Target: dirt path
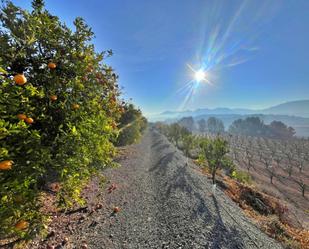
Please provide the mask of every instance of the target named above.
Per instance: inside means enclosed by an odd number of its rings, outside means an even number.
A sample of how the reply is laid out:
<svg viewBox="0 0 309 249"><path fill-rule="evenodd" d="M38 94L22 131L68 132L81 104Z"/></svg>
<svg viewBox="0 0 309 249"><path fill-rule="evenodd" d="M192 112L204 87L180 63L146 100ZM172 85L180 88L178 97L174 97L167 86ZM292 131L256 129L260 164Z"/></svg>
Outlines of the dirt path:
<svg viewBox="0 0 309 249"><path fill-rule="evenodd" d="M76 241L86 241L90 248L126 249L133 248L240 248L281 248L281 246L268 237L246 219L239 208L218 189L216 193L216 198L210 197L211 185L205 176L198 174L193 165L186 166L184 156L160 134L155 131L148 131L140 143L130 147L131 155L120 161L122 167L105 171L107 176L118 188L111 193L104 193L104 207L92 222L85 223L84 227L75 232ZM120 207L122 211L113 215L111 211L115 205Z"/></svg>

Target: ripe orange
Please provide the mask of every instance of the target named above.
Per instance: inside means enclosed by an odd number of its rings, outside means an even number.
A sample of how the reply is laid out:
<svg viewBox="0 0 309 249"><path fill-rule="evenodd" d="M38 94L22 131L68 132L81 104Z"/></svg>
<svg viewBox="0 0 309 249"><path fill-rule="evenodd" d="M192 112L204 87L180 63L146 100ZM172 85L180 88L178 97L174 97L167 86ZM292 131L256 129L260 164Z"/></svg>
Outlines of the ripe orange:
<svg viewBox="0 0 309 249"><path fill-rule="evenodd" d="M14 80L17 85L24 85L27 81L26 77L22 74L18 74L14 76Z"/></svg>
<svg viewBox="0 0 309 249"><path fill-rule="evenodd" d="M120 208L116 206L116 207L113 208L113 212L116 213L120 212Z"/></svg>
<svg viewBox="0 0 309 249"><path fill-rule="evenodd" d="M24 120L28 117L24 114L18 114L17 116L19 120Z"/></svg>
<svg viewBox="0 0 309 249"><path fill-rule="evenodd" d="M73 104L72 107L75 111L76 110L80 108L80 105L78 104Z"/></svg>
<svg viewBox="0 0 309 249"><path fill-rule="evenodd" d="M0 163L0 170L10 170L12 168L13 162L12 160L6 160L1 162Z"/></svg>
<svg viewBox="0 0 309 249"><path fill-rule="evenodd" d="M56 64L52 62L49 62L48 64L48 68L51 69L55 69L56 68Z"/></svg>
<svg viewBox="0 0 309 249"><path fill-rule="evenodd" d="M57 95L51 95L50 98L51 101L56 101L57 99Z"/></svg>
<svg viewBox="0 0 309 249"><path fill-rule="evenodd" d="M23 230L27 228L29 225L30 224L26 221L22 220L18 222L15 226L15 228L19 230Z"/></svg>
<svg viewBox="0 0 309 249"><path fill-rule="evenodd" d="M29 124L33 124L34 122L35 121L31 118L27 117L25 120L26 123Z"/></svg>

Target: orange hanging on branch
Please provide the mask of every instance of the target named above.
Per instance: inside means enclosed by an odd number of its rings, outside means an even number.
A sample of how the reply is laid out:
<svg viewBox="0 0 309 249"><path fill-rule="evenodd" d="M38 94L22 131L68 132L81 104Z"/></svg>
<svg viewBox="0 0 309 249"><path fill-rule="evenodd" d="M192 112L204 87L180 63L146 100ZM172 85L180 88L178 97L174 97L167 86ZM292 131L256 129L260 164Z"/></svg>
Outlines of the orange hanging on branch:
<svg viewBox="0 0 309 249"><path fill-rule="evenodd" d="M57 66L55 63L51 62L48 63L48 68L51 69L55 69Z"/></svg>
<svg viewBox="0 0 309 249"><path fill-rule="evenodd" d="M72 107L75 111L76 110L80 108L80 105L78 104L73 104Z"/></svg>
<svg viewBox="0 0 309 249"><path fill-rule="evenodd" d="M18 222L15 226L15 228L19 230L23 230L27 228L28 228L29 224L27 221L22 220Z"/></svg>
<svg viewBox="0 0 309 249"><path fill-rule="evenodd" d="M33 124L34 122L34 120L32 118L28 117L25 119L25 122L28 124Z"/></svg>
<svg viewBox="0 0 309 249"><path fill-rule="evenodd" d="M24 120L28 117L24 114L18 114L17 117L19 120Z"/></svg>
<svg viewBox="0 0 309 249"><path fill-rule="evenodd" d="M57 99L57 95L51 95L50 98L51 101L56 101Z"/></svg>
<svg viewBox="0 0 309 249"><path fill-rule="evenodd" d="M12 160L6 160L1 162L0 163L0 170L10 170L12 168L13 162Z"/></svg>
<svg viewBox="0 0 309 249"><path fill-rule="evenodd" d="M26 77L22 74L18 74L14 76L14 80L17 85L24 85L27 81Z"/></svg>

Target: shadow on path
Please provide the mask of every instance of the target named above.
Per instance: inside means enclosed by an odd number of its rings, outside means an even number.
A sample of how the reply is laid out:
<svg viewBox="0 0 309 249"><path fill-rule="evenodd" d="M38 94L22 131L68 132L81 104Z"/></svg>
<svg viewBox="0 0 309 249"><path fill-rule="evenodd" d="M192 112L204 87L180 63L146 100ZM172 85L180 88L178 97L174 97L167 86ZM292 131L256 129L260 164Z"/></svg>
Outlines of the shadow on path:
<svg viewBox="0 0 309 249"><path fill-rule="evenodd" d="M190 217L190 222L201 224L201 219L203 222L200 228L207 229L207 231L200 230L200 233L211 233L210 244L210 248L244 248L244 244L239 230L234 226L226 227L222 219L220 208L215 198L205 198L205 186L201 183L199 179L192 176L192 172L188 172L188 166L185 165L184 158L177 158L175 155L176 151L171 152L174 148L163 144L165 141L160 140L154 144L153 149L157 150L155 154L159 157L155 160L153 167L148 170L153 173L155 178L159 180L158 186L163 186L157 190L163 203L173 205L171 209L178 207L191 206L186 211ZM209 209L212 205L212 211ZM213 211L215 207L215 214ZM166 150L163 154L162 152Z"/></svg>
<svg viewBox="0 0 309 249"><path fill-rule="evenodd" d="M212 229L213 238L211 247L209 248L215 249L224 247L232 249L237 248L244 248L243 239L242 241L242 236L235 226L234 226L227 228L224 224L222 218L220 209L217 200L213 195L212 198L214 205L216 209L216 218L215 223Z"/></svg>

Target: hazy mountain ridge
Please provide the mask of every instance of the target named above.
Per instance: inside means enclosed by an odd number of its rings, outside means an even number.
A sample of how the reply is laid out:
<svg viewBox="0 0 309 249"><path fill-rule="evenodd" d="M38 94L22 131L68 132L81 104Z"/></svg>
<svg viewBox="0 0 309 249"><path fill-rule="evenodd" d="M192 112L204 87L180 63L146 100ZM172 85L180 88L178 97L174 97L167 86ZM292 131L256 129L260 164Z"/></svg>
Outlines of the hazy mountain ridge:
<svg viewBox="0 0 309 249"><path fill-rule="evenodd" d="M302 117L309 118L309 100L299 100L301 101L296 101L288 102L271 107L267 109L262 110L262 113L265 114L276 114L289 115Z"/></svg>
<svg viewBox="0 0 309 249"><path fill-rule="evenodd" d="M268 124L275 120L283 122L289 126L291 126L295 129L298 136L302 136L309 137L309 100L302 100L296 101L288 102L281 104L268 108L259 110L255 110L242 108L217 108L211 109L207 108L199 109L192 111L189 110L180 112L174 111L170 111L162 112L161 114L150 117L150 121L165 121L169 123L176 121L182 117L191 116L196 120L203 119L201 118L207 119L212 116L218 118L222 120L224 124L226 129L229 127L232 122L238 119L243 119L250 116L257 116L267 124Z"/></svg>
<svg viewBox="0 0 309 249"><path fill-rule="evenodd" d="M189 110L185 111L167 111L163 112L156 116L160 117L161 116L171 116L176 117L191 116L195 117L195 116L211 114L238 114L242 115L251 114L276 114L294 116L309 118L309 100L300 100L298 101L294 101L288 102L274 106L264 109L257 110L242 108L228 108L224 107L211 109L207 108L197 109L193 111Z"/></svg>

